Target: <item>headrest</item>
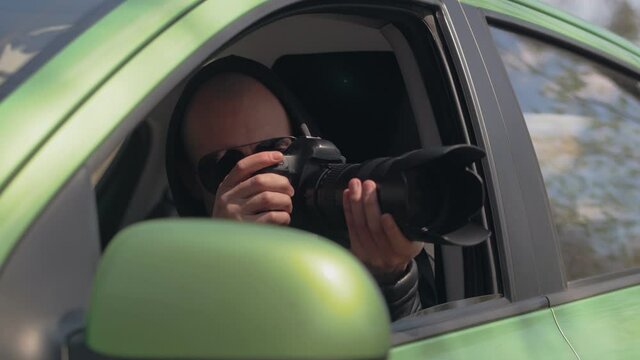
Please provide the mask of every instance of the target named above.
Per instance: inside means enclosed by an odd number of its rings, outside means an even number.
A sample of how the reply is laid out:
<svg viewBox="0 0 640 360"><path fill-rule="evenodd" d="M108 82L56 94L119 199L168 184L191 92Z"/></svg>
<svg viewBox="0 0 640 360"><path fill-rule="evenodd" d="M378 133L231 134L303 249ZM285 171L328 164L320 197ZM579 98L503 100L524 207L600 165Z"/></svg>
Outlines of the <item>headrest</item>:
<svg viewBox="0 0 640 360"><path fill-rule="evenodd" d="M182 122L190 104L191 100L202 84L219 74L226 73L239 73L253 78L258 81L274 94L286 111L292 126L294 136L300 136L304 134L303 126L306 126L312 134L317 134L317 130L304 110L302 106L275 73L260 63L249 59L236 56L229 56L214 61L204 66L189 79L175 107L169 126L166 145L166 168L169 185L177 211L180 216L207 216L205 208L201 200L194 198L181 180L178 171L180 164L188 164L188 159L182 139Z"/></svg>

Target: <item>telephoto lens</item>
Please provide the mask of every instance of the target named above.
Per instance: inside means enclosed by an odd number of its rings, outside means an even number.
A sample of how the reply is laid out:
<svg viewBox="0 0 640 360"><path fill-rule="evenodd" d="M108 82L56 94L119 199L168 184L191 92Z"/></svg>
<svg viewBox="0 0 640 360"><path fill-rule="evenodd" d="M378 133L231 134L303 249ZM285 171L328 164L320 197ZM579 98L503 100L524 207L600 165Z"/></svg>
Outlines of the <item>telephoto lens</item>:
<svg viewBox="0 0 640 360"><path fill-rule="evenodd" d="M310 137L296 138L285 153L283 164L263 170L263 172L275 172L288 177L295 190L292 225L319 233L332 238L344 236L346 229L342 199L342 194L351 178L376 181L381 212L391 214L406 237L413 240L442 244L468 246L477 244L487 239L490 234L484 227L474 222L472 218L481 210L484 200L484 186L482 180L470 167L474 162L484 158L484 150L471 145L445 146L415 150L396 157L378 158L355 164L347 163L336 146L327 140Z"/></svg>
<svg viewBox="0 0 640 360"><path fill-rule="evenodd" d="M372 159L359 164L328 164L325 171L315 184L315 196L309 197L306 206L317 211L318 216L324 218L330 228L345 227L342 203L342 193L351 178L376 181L381 212L392 214L396 222L408 239L459 245L474 245L488 238L488 232L482 227L471 223L470 219L481 210L484 198L483 183L476 173L466 167L483 157L485 153L477 147L465 145L454 146L415 150L398 157ZM447 236L465 228L463 239Z"/></svg>

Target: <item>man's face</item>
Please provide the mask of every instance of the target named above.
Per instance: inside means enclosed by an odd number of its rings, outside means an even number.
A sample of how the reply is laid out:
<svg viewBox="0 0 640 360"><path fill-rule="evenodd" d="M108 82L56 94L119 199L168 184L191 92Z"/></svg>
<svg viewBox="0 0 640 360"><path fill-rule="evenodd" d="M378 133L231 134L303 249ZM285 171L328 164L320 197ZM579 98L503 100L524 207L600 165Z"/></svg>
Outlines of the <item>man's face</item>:
<svg viewBox="0 0 640 360"><path fill-rule="evenodd" d="M184 127L184 138L186 148L192 167L196 168L199 158L211 152L256 142L267 139L291 135L289 120L283 107L276 97L263 85L252 78L240 74L230 73L218 75L201 86L194 96L187 110ZM198 181L199 190L208 208L213 200L213 196L207 193Z"/></svg>

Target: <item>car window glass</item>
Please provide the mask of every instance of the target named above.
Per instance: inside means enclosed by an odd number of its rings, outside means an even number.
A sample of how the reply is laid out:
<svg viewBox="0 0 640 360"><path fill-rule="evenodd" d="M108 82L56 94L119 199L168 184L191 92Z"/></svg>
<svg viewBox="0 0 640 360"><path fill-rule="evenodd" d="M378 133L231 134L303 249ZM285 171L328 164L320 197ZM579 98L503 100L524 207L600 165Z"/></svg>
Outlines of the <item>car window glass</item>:
<svg viewBox="0 0 640 360"><path fill-rule="evenodd" d="M640 123L640 84L637 80L568 51L531 38L494 28L492 33L516 94L538 157L561 247L568 279L573 280L622 270L640 265Z"/></svg>
<svg viewBox="0 0 640 360"><path fill-rule="evenodd" d="M18 1L0 0L0 98L4 97L12 89L27 76L66 45L83 30L103 16L120 1L108 0L61 0L55 1L33 0L24 0Z"/></svg>

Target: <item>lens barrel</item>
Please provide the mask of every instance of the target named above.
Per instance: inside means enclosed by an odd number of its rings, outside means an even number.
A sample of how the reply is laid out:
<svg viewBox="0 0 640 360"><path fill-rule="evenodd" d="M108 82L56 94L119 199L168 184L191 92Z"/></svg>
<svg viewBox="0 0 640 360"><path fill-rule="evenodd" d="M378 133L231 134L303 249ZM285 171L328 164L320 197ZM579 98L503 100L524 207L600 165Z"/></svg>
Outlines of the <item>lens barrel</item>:
<svg viewBox="0 0 640 360"><path fill-rule="evenodd" d="M472 218L482 209L484 201L484 186L482 180L469 166L485 156L484 150L471 145L454 145L415 150L396 157L388 157L372 159L359 164L345 163L345 159L335 145L323 138L303 137L296 139L286 151L283 163L260 171L277 173L287 177L296 190L291 225L325 235L349 247L343 204L343 193L352 178L376 181L377 194L381 212L391 214L407 239L443 244L470 246L486 240L490 234L484 227L475 223Z"/></svg>
<svg viewBox="0 0 640 360"><path fill-rule="evenodd" d="M328 235L343 234L346 227L342 200L343 192L352 178L376 181L377 193L381 212L391 214L407 238L432 242L443 235L465 226L473 215L477 214L483 205L484 196L482 180L466 167L484 155L483 151L473 146L461 145L453 147L439 148L439 151L427 150L416 150L398 157L376 158L359 164L339 163L328 163L318 167L299 185L303 188L304 198L304 205L310 218L315 218L316 230Z"/></svg>

